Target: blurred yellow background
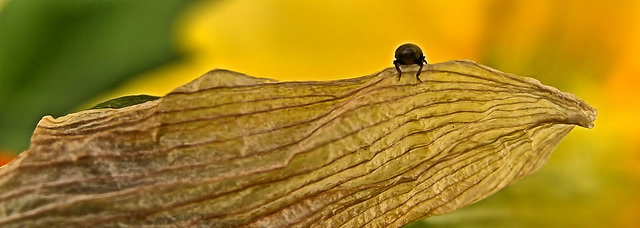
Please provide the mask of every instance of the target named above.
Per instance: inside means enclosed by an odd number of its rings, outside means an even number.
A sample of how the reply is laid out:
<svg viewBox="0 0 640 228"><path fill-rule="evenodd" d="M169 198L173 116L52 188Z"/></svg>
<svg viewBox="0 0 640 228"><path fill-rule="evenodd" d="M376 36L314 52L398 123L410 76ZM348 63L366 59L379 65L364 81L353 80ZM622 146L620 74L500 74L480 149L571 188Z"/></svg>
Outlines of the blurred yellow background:
<svg viewBox="0 0 640 228"><path fill-rule="evenodd" d="M76 111L115 97L140 93L163 95L215 68L223 68L254 76L271 78L283 81L330 80L368 75L392 66L393 54L398 45L408 42L417 44L423 49L430 64L456 59L470 59L505 72L537 78L543 83L574 94L598 109L599 113L594 129L574 129L561 144L540 172L524 179L487 199L451 214L432 218L409 225L413 227L640 227L640 122L637 117L640 110L640 64L640 1L586 1L568 0L517 1L495 0L459 1L444 0L424 1L369 1L271 0L255 1L243 0L209 1L201 0L188 3L172 23L175 46L181 54L181 58L143 72L110 90L77 106Z"/></svg>

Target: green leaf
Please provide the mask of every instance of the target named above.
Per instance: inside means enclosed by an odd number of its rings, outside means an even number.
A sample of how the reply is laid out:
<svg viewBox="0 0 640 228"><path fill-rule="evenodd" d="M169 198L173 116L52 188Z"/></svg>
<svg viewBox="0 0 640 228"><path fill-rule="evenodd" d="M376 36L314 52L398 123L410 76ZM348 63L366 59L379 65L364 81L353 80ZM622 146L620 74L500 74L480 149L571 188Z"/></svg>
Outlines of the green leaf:
<svg viewBox="0 0 640 228"><path fill-rule="evenodd" d="M110 108L117 109L126 107L158 99L161 97L146 95L133 95L131 96L126 96L117 98L104 102L100 103L96 105L89 109L95 109Z"/></svg>

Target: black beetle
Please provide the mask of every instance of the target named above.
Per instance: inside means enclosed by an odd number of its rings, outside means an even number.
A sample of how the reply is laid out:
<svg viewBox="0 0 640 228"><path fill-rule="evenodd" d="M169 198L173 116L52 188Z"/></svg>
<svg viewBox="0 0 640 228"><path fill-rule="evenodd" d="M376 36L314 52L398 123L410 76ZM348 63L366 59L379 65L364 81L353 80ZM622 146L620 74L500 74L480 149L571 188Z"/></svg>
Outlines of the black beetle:
<svg viewBox="0 0 640 228"><path fill-rule="evenodd" d="M405 65L418 64L420 67L416 75L417 80L421 82L419 76L423 67L423 62L427 63L424 56L422 51L419 46L410 43L406 43L398 47L395 52L395 59L393 62L398 73L400 79L402 73L400 69L399 65Z"/></svg>

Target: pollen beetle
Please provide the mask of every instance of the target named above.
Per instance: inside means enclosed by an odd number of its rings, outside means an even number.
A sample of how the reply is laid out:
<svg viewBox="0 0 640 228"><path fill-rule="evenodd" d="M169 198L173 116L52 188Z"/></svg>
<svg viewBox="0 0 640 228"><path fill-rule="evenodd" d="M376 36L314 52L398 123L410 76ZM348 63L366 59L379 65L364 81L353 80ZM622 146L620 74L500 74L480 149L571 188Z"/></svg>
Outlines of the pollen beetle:
<svg viewBox="0 0 640 228"><path fill-rule="evenodd" d="M398 47L395 52L395 59L393 62L398 73L399 78L400 80L401 74L400 65L409 65L416 64L420 66L420 67L416 75L417 80L421 82L419 76L423 67L423 63L427 63L424 56L422 51L419 46L410 43L406 43Z"/></svg>

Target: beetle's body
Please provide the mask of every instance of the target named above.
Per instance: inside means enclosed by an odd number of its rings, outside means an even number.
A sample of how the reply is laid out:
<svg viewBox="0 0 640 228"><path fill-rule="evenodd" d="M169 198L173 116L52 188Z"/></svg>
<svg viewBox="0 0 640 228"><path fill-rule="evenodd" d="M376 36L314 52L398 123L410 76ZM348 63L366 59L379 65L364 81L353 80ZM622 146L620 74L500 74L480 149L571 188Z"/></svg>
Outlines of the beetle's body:
<svg viewBox="0 0 640 228"><path fill-rule="evenodd" d="M402 73L399 66L402 65L409 65L416 64L420 66L420 67L415 77L420 81L421 81L419 77L424 63L428 63L427 62L423 53L419 46L409 43L402 45L396 49L395 54L395 59L393 62L400 78Z"/></svg>

